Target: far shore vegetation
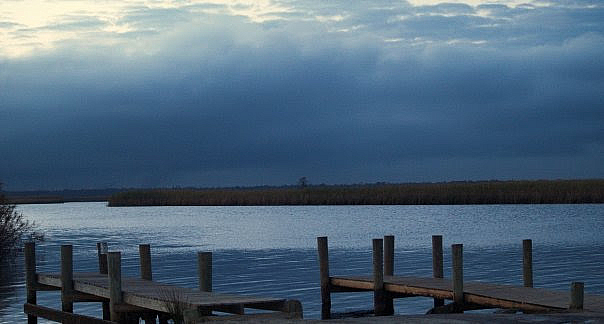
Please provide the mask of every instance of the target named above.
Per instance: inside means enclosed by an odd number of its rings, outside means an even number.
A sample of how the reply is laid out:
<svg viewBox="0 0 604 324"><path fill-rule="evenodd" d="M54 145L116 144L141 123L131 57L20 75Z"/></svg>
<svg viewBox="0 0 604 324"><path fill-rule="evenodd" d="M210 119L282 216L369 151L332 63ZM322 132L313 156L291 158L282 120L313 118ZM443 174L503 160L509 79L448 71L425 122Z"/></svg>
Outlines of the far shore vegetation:
<svg viewBox="0 0 604 324"><path fill-rule="evenodd" d="M108 206L237 206L274 205L433 205L456 204L561 204L604 203L604 179L580 180L493 181L471 181L455 182L394 184L384 183L353 185L308 185L306 178L301 178L297 186L275 187L225 188L204 189L188 188L132 190L114 193L108 199Z"/></svg>

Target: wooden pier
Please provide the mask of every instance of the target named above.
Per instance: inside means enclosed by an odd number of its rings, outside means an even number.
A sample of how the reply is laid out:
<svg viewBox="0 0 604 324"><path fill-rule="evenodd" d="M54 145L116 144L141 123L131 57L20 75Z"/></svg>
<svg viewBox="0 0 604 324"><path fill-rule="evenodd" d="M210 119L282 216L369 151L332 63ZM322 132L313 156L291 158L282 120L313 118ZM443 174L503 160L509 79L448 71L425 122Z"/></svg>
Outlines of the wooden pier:
<svg viewBox="0 0 604 324"><path fill-rule="evenodd" d="M511 309L526 312L586 312L604 313L604 296L584 295L582 282L574 282L570 283L570 292L555 291L533 287L532 258L532 240L523 240L523 274L524 284L520 286L463 281L463 247L460 243L452 245L452 279L443 278L443 261L442 236L432 236L433 277L413 277L394 275L394 236L385 236L384 239L373 239L373 274L369 276L330 276L327 237L317 237L322 305L321 317L328 320L331 316L331 293L346 292L374 292L374 312L376 316L394 314L393 299L398 298L422 296L434 298L434 307L427 313L456 313L468 310L495 308ZM446 299L454 301L445 305Z"/></svg>
<svg viewBox="0 0 604 324"><path fill-rule="evenodd" d="M150 245L139 245L141 278L129 278L121 276L121 252L107 252L106 245L98 244L99 258L99 273L73 273L71 245L62 245L61 250L61 273L37 273L35 259L35 243L26 243L25 250L27 300L23 310L28 316L28 323L37 323L37 317L64 323L85 323L98 324L121 323L139 323L139 319L143 319L146 323L167 323L170 318L176 323L194 323L199 321L235 319L244 316L250 318L302 318L302 307L300 301L275 298L268 298L218 293L212 291L212 256L210 252L198 252L199 289L184 288L152 281ZM57 310L37 305L36 291L57 290L61 290L62 310ZM73 314L73 302L102 302L103 319L83 315ZM244 309L262 310L267 312L256 314L246 314ZM230 314L219 316L215 312Z"/></svg>

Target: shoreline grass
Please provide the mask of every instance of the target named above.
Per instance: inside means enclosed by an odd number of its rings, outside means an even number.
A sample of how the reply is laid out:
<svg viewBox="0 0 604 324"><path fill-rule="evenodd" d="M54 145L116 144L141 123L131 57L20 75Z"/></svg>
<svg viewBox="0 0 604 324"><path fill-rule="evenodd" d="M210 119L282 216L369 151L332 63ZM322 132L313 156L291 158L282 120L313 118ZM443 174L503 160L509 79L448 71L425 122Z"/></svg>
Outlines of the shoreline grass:
<svg viewBox="0 0 604 324"><path fill-rule="evenodd" d="M524 181L492 181L390 184L348 185L327 185L300 187L223 188L215 189L157 189L137 190L115 193L108 198L108 206L249 206L272 205L446 205L473 204L563 204L604 203L604 179L592 180L546 180Z"/></svg>

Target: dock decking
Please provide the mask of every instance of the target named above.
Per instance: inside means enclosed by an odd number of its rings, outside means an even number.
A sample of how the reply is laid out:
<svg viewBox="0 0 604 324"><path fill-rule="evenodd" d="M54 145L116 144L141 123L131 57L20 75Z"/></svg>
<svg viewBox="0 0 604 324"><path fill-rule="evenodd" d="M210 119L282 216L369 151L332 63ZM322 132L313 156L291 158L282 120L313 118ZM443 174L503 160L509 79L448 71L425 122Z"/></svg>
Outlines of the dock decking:
<svg viewBox="0 0 604 324"><path fill-rule="evenodd" d="M36 323L38 316L52 320L73 323L139 323L139 318L155 323L157 316L161 323L167 323L167 319L178 317L186 323L192 323L214 315L212 311L245 316L245 309L271 311L270 314L262 314L278 318L302 318L302 307L299 301L280 298L261 297L219 293L211 291L211 272L200 271L200 290L175 286L152 281L150 269L150 257L143 255L141 263L149 262L148 266L141 266L141 276L149 279L121 277L120 270L114 271L115 266L119 268L119 261L115 264L120 252L110 252L108 267L103 264L103 257L101 253L99 260L100 273L74 273L68 264L62 262L62 273L35 273L35 253L33 253L33 275L31 267L33 246L29 245L26 249L26 266L27 278L26 282L28 295L24 310L28 315L28 323ZM35 292L39 290L61 290L62 310L54 310L36 305ZM103 320L85 316L73 314L73 302L103 302ZM202 262L211 260L206 252L200 255L200 265L207 270L212 265ZM72 249L62 249L62 261L71 259L65 252ZM148 246L140 250L148 253ZM102 273L105 267L108 273Z"/></svg>
<svg viewBox="0 0 604 324"><path fill-rule="evenodd" d="M551 311L568 309L570 298L569 292L556 291L545 289L508 285L466 281L464 285L464 302L468 304L482 305L486 308L507 308L528 311ZM419 296L453 300L453 282L447 279L437 278L394 276L384 276L384 289L387 293L397 296L404 297ZM372 277L368 276L361 276L341 277L335 276L330 278L331 291L374 291L374 284ZM604 297L595 295L584 295L584 311L599 312L604 312Z"/></svg>
<svg viewBox="0 0 604 324"><path fill-rule="evenodd" d="M434 298L434 308L429 312L461 312L472 309L497 308L513 309L525 312L551 312L584 311L604 314L604 296L592 295L583 295L583 283L572 282L570 292L557 291L540 288L533 288L532 257L532 240L523 240L523 272L524 286L519 286L469 281L463 282L463 257L461 244L452 245L453 267L451 280L443 278L442 236L433 236L433 277L414 277L394 275L394 236L388 236L373 240L373 274L369 276L330 276L327 241L327 237L317 237L321 286L322 308L322 319L331 318L331 293L346 292L374 292L374 315L390 315L394 312L392 300L398 298L421 296ZM446 299L454 301L447 305L443 304Z"/></svg>

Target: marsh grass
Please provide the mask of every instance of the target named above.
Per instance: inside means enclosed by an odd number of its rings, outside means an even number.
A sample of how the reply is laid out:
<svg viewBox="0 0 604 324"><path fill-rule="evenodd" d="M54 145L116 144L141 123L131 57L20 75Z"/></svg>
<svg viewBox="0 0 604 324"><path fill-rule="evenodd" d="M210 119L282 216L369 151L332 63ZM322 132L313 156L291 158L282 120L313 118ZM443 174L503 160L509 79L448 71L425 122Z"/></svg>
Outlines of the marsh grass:
<svg viewBox="0 0 604 324"><path fill-rule="evenodd" d="M118 193L111 196L108 201L108 206L148 206L203 205L207 206L252 205L432 205L455 204L553 204L604 203L604 179L595 180L558 180L512 181L451 182L441 183L384 184L336 186L279 187L216 189L161 189L137 190Z"/></svg>
<svg viewBox="0 0 604 324"><path fill-rule="evenodd" d="M161 291L161 297L165 300L165 306L170 317L173 320L174 324L184 324L184 312L188 309L187 307L190 303L186 295L184 295L179 289L174 289L167 288Z"/></svg>

